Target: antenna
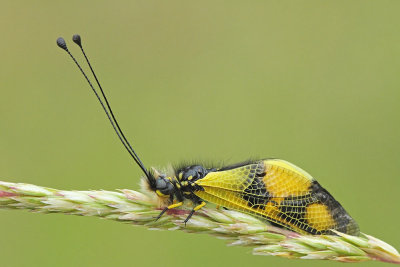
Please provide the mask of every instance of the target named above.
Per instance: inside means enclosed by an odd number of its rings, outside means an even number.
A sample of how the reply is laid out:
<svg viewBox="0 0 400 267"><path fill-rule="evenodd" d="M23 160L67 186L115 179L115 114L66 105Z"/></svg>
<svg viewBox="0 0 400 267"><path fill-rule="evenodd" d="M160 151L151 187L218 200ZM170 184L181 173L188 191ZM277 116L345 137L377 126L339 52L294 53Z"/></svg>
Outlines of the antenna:
<svg viewBox="0 0 400 267"><path fill-rule="evenodd" d="M75 42L80 48L92 73L99 87L106 104L111 115L114 121L116 126L121 134L122 137L139 162L139 166L144 166L140 159L126 138L117 121L114 115L110 105L106 96L94 71L86 54L82 46L81 39L80 35L76 34L72 37L73 42Z"/></svg>
<svg viewBox="0 0 400 267"><path fill-rule="evenodd" d="M114 115L107 99L101 86L85 53L82 47L81 43L81 39L79 35L73 35L73 41L80 47L83 54L93 74L103 96L107 106L108 110L107 109L95 88L93 86L86 74L73 56L68 49L65 41L61 36L57 40L57 45L61 48L67 52L81 72L91 88L96 96L112 126L118 137L126 149L134 160L139 166L142 170L146 176L148 180L151 185L155 184L155 180L153 176L151 176L149 172L144 165L128 141L122 131Z"/></svg>

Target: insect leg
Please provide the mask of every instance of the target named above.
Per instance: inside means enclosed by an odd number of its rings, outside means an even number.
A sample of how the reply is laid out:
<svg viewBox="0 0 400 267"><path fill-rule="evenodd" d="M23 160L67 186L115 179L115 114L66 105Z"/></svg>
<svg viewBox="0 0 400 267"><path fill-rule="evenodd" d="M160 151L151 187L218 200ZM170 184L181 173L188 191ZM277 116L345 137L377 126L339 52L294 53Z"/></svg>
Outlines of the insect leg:
<svg viewBox="0 0 400 267"><path fill-rule="evenodd" d="M200 209L206 205L206 202L202 201L199 204L193 208L187 217L184 221L185 225L186 225L186 224L192 216L194 213L196 211Z"/></svg>
<svg viewBox="0 0 400 267"><path fill-rule="evenodd" d="M161 212L156 218L156 221L161 218L164 213L168 210L168 207L165 207Z"/></svg>
<svg viewBox="0 0 400 267"><path fill-rule="evenodd" d="M170 209L172 209L180 206L184 204L183 203L182 201L174 204L172 204L164 208L161 212L156 218L156 222L160 217L161 219L161 217L164 213Z"/></svg>

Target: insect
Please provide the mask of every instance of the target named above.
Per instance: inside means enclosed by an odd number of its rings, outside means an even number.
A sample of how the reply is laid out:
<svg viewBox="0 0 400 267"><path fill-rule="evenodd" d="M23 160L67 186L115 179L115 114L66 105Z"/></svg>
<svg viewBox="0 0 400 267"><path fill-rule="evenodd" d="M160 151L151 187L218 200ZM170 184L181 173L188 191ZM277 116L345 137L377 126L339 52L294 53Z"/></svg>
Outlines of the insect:
<svg viewBox="0 0 400 267"><path fill-rule="evenodd" d="M89 66L104 99L103 101L85 73L70 52L63 38L57 38L57 45L67 52L81 71L100 103L117 135L126 149L145 175L143 179L145 187L156 195L163 210L156 219L160 218L166 211L182 206L186 202L191 202L193 207L184 222L187 223L195 212L199 210L209 202L225 208L235 210L254 215L274 225L304 234L334 234L333 230L352 235L359 235L359 228L357 223L333 197L330 193L326 190L308 173L296 166L286 161L278 159L268 159L249 161L225 167L208 167L198 164L174 168L168 173L161 173L156 170L146 168L124 135L114 115L103 90L83 49L80 35L74 35L73 40L80 48Z"/></svg>

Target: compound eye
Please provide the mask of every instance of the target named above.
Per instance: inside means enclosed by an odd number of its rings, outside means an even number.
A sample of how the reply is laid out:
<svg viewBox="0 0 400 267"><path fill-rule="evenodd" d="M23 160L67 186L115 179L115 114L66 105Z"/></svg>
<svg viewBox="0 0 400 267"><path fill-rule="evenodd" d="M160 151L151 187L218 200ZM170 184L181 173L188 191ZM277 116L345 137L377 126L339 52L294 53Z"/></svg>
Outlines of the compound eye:
<svg viewBox="0 0 400 267"><path fill-rule="evenodd" d="M156 189L162 190L166 188L167 186L167 184L165 180L161 178L162 179L157 179L156 182Z"/></svg>
<svg viewBox="0 0 400 267"><path fill-rule="evenodd" d="M174 187L172 183L167 183L165 188L159 190L164 196L168 196L172 194L174 190Z"/></svg>

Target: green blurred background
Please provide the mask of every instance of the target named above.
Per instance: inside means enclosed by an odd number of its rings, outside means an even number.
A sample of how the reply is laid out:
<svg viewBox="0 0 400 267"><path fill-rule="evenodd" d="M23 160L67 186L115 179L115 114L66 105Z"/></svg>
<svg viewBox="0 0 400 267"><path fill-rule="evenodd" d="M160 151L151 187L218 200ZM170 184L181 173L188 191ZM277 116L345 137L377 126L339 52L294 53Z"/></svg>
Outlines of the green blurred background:
<svg viewBox="0 0 400 267"><path fill-rule="evenodd" d="M68 56L55 45L56 37L65 36L73 53L82 61L78 49L70 42L72 34L79 33L123 128L146 164L159 167L182 161L201 160L232 163L250 158L277 157L293 162L309 172L334 195L359 223L362 230L400 248L399 219L400 128L399 124L400 48L400 1L97 1L3 1L0 12L1 43L0 82L0 180L31 183L61 189L94 189L139 188L138 183L141 174L119 142L87 85ZM76 216L34 214L22 211L0 211L0 248L1 266L319 266L342 265L330 262L290 260L272 257L252 256L250 248L227 247L223 241L207 235L191 235L179 232L152 231L115 222Z"/></svg>

